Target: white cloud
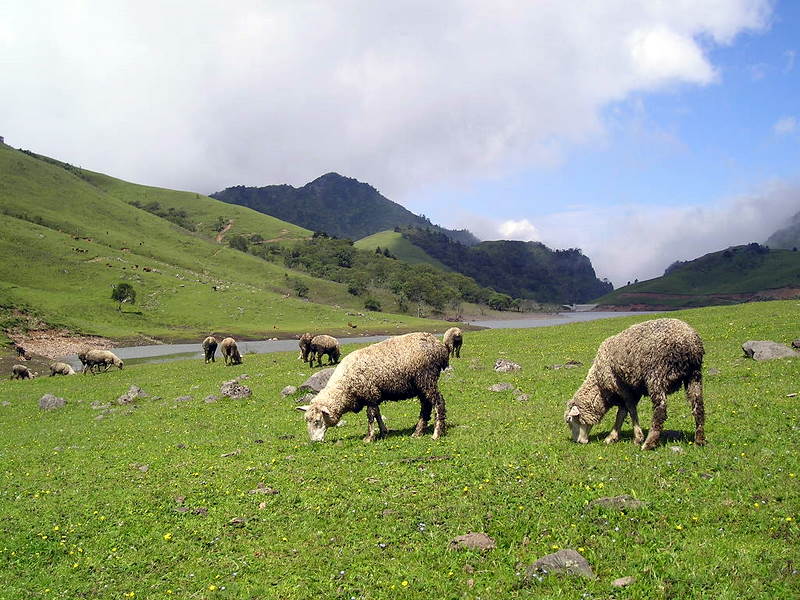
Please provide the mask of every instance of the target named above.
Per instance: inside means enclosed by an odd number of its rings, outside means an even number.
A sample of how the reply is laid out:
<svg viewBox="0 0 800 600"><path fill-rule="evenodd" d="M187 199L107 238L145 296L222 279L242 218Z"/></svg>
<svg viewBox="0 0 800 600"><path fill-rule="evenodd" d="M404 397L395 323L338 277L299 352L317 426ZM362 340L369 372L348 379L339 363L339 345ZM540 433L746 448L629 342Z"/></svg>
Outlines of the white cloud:
<svg viewBox="0 0 800 600"><path fill-rule="evenodd" d="M776 135L782 136L791 134L797 131L798 125L797 119L793 116L783 116L773 126L773 130Z"/></svg>
<svg viewBox="0 0 800 600"><path fill-rule="evenodd" d="M527 219L521 220L507 220L499 225L498 230L502 239L528 241L539 241L540 235L536 227Z"/></svg>
<svg viewBox="0 0 800 600"><path fill-rule="evenodd" d="M559 163L570 147L602 133L601 109L638 91L659 89L681 83L703 86L716 78L707 51L716 44L728 44L742 31L764 27L770 14L769 0L671 0L542 1L410 0L389 3L357 0L242 1L55 3L38 0L13 0L0 6L0 113L7 142L142 183L209 191L233 184L302 183L332 169L374 184L390 197L430 182L490 176L523 166Z"/></svg>

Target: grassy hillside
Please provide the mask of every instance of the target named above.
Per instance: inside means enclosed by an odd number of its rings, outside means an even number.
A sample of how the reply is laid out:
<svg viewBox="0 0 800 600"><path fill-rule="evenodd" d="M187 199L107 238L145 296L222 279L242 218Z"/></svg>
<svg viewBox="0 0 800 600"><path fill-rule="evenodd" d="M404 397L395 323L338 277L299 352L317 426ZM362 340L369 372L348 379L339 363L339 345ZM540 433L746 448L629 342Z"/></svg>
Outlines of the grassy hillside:
<svg viewBox="0 0 800 600"><path fill-rule="evenodd" d="M317 327L344 332L349 321L365 328L391 329L420 328L419 321L408 317L381 314L355 319L345 312L364 309L342 284L319 280L217 244L201 231L191 232L130 204L125 200L156 198L160 203L178 206L201 205L190 217L205 224L204 213L212 217L211 199L180 192L138 186L95 174L86 174L35 158L6 146L0 146L0 253L0 317L8 319L8 313L21 310L48 323L79 332L114 337L152 336L165 339L192 339L211 331L251 335L277 335ZM243 232L260 232L264 236L302 237L308 232L245 209L224 206L224 215L232 216ZM120 311L110 298L111 286L124 280L137 290L137 303ZM295 295L296 281L308 287L308 299L340 308L307 302ZM391 297L376 290L375 295L391 307Z"/></svg>
<svg viewBox="0 0 800 600"><path fill-rule="evenodd" d="M441 380L450 428L442 440L409 437L419 409L415 400L383 405L391 437L367 446L361 440L367 428L364 413L346 415L345 424L328 432L327 442L311 446L293 398L280 397L282 386L300 383L309 372L298 364L296 353L246 357L244 366L231 368L197 361L138 366L95 376L0 382L0 480L0 533L0 589L7 600L27 598L477 598L788 599L800 596L797 566L800 561L800 465L795 451L800 404L788 395L800 392L800 359L759 363L742 358L740 344L747 339L772 339L786 343L796 334L797 302L772 302L678 312L701 333L707 353L704 368L708 445L700 449L688 442L694 423L682 393L670 397L665 442L653 452L642 452L630 442L630 424L623 428L624 441L608 447L599 440L610 430L614 415L607 415L585 447L570 443L563 419L563 405L579 385L601 340L646 317L615 319L542 329L467 333L461 358ZM598 579L547 577L525 581L526 566L559 548L575 548L590 561ZM222 381L246 372L254 396L245 400L203 401ZM488 552L449 550L449 540L468 531L488 533L498 546ZM629 494L646 503L643 509L623 513L588 505L598 497ZM133 383L151 395L130 407L112 402ZM67 398L68 406L48 413L36 407L45 391ZM498 375L490 366L501 356L520 363L520 372ZM496 382L509 382L530 398L486 391ZM577 369L545 370L570 358L584 363ZM616 590L610 582L625 575L636 578L631 586ZM648 400L642 400L639 416L646 429L651 415Z"/></svg>
<svg viewBox="0 0 800 600"><path fill-rule="evenodd" d="M620 288L596 301L603 305L627 305L634 304L659 307L685 307L735 303L752 300L769 299L800 295L800 253L789 250L773 250L757 244L743 245L706 255L692 261L674 264L664 276Z"/></svg>
<svg viewBox="0 0 800 600"><path fill-rule="evenodd" d="M355 242L355 247L361 249L374 251L378 246L382 249L387 249L398 259L411 264L426 264L445 271L453 271L449 267L432 257L403 237L401 233L391 230L387 230L370 235Z"/></svg>

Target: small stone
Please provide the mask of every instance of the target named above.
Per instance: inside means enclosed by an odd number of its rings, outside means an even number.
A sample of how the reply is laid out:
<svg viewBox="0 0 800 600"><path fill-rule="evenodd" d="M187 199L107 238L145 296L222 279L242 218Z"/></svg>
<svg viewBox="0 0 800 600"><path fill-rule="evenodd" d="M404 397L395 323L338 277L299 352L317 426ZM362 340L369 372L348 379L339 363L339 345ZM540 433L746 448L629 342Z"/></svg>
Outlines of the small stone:
<svg viewBox="0 0 800 600"><path fill-rule="evenodd" d="M526 573L526 579L530 580L539 575L559 574L581 576L594 579L595 576L587 560L580 554L576 551L571 549L564 549L552 554L547 555L539 559L527 568Z"/></svg>
<svg viewBox="0 0 800 600"><path fill-rule="evenodd" d="M295 402L299 404L310 404L316 396L318 394L312 393L308 393L299 398L295 399Z"/></svg>
<svg viewBox="0 0 800 600"><path fill-rule="evenodd" d="M793 398L798 396L798 393L791 393L786 395L787 398Z"/></svg>
<svg viewBox="0 0 800 600"><path fill-rule="evenodd" d="M55 396L52 394L45 394L40 398L39 403L39 408L43 410L52 410L64 407L68 402L63 398Z"/></svg>
<svg viewBox="0 0 800 600"><path fill-rule="evenodd" d="M232 519L227 523L228 526L237 527L244 527L244 526L246 522L244 518L237 517Z"/></svg>
<svg viewBox="0 0 800 600"><path fill-rule="evenodd" d="M459 536L450 541L449 546L450 549L463 549L478 550L482 551L489 550L496 548L496 544L494 540L484 533L475 533L471 532L467 534Z"/></svg>
<svg viewBox="0 0 800 600"><path fill-rule="evenodd" d="M0 405L5 406L9 406L12 404L8 401L6 401L4 400Z"/></svg>
<svg viewBox="0 0 800 600"><path fill-rule="evenodd" d="M514 389L513 385L509 383L498 383L488 387L488 391L494 392L498 392L509 391Z"/></svg>
<svg viewBox="0 0 800 600"><path fill-rule="evenodd" d="M682 454L684 453L684 449L682 447L678 446L671 446L669 447L671 451L678 454Z"/></svg>
<svg viewBox="0 0 800 600"><path fill-rule="evenodd" d="M195 514L203 516L207 515L208 509L204 507L199 507L192 509L192 513Z"/></svg>
<svg viewBox="0 0 800 600"><path fill-rule="evenodd" d="M718 375L721 373L720 369L716 368L709 368L707 372L708 375L713 376Z"/></svg>
<svg viewBox="0 0 800 600"><path fill-rule="evenodd" d="M514 362L507 359L501 359L497 359L494 365L494 370L497 372L512 372L521 370L521 366Z"/></svg>
<svg viewBox="0 0 800 600"><path fill-rule="evenodd" d="M240 449L236 449L236 450L226 453L222 454L221 457L228 457L240 455L243 451Z"/></svg>
<svg viewBox="0 0 800 600"><path fill-rule="evenodd" d="M193 400L193 397L189 395L185 395L179 397L175 399L175 402L185 402Z"/></svg>
<svg viewBox="0 0 800 600"><path fill-rule="evenodd" d="M634 583L635 579L633 576L625 576L627 577L618 578L611 582L611 587L625 587Z"/></svg>
<svg viewBox="0 0 800 600"><path fill-rule="evenodd" d="M213 394L212 394L205 397L204 400L205 403L215 403L219 398L219 397Z"/></svg>
<svg viewBox="0 0 800 600"><path fill-rule="evenodd" d="M186 496L177 496L175 499L175 503L179 505L183 505L184 504L186 500Z"/></svg>
<svg viewBox="0 0 800 600"><path fill-rule="evenodd" d="M262 482L257 484L256 488L249 491L250 494L259 494L272 495L279 494L279 490L267 486Z"/></svg>
<svg viewBox="0 0 800 600"><path fill-rule="evenodd" d="M186 444L182 443L178 443L176 446L177 449L184 449L187 447Z"/></svg>
<svg viewBox="0 0 800 600"><path fill-rule="evenodd" d="M282 397L285 397L293 394L297 391L297 387L289 385L288 385L282 389L280 393Z"/></svg>

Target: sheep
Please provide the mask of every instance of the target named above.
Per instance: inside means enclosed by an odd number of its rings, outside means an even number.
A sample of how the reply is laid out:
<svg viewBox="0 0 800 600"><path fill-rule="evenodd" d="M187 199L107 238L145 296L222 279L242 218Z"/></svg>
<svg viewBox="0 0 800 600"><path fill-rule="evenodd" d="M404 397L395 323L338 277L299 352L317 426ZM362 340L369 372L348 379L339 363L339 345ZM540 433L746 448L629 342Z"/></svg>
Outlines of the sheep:
<svg viewBox="0 0 800 600"><path fill-rule="evenodd" d="M74 370L69 364L61 362L55 362L50 365L50 376L61 375L67 376L77 374Z"/></svg>
<svg viewBox="0 0 800 600"><path fill-rule="evenodd" d="M116 366L120 369L123 369L124 364L122 360L118 358L115 354L108 350L98 350L94 349L88 351L84 356L85 364L83 371L84 375L88 372L96 373L100 373L100 367L105 367L103 372L108 371L111 366Z"/></svg>
<svg viewBox="0 0 800 600"><path fill-rule="evenodd" d="M308 360L310 366L313 366L314 357L316 356L318 362L318 366L322 367L322 355L328 355L328 364L334 364L339 362L341 353L339 341L334 337L327 335L317 335L312 338L309 343Z"/></svg>
<svg viewBox="0 0 800 600"><path fill-rule="evenodd" d="M231 337L227 337L221 342L220 347L224 362L227 365L237 365L242 363L242 359L235 340Z"/></svg>
<svg viewBox="0 0 800 600"><path fill-rule="evenodd" d="M327 384L309 405L296 407L304 412L308 431L311 441L320 442L324 440L326 429L337 424L345 412L358 412L367 406L368 430L364 441L371 442L388 432L380 413L379 406L382 401L396 401L419 396L421 406L419 419L412 436L419 437L424 433L434 407L436 411L436 420L432 438L437 439L445 433L445 401L438 388L438 379L442 370L449 366L449 353L442 343L431 333L410 333L388 339L348 354L335 370ZM380 429L377 436L375 429L375 421Z"/></svg>
<svg viewBox="0 0 800 600"><path fill-rule="evenodd" d="M210 362L215 362L215 354L218 344L218 342L214 336L208 336L203 340L202 345L203 350L206 364Z"/></svg>
<svg viewBox="0 0 800 600"><path fill-rule="evenodd" d="M11 379L32 379L38 376L38 373L32 372L28 367L19 364L15 364L12 368L12 372Z"/></svg>
<svg viewBox="0 0 800 600"><path fill-rule="evenodd" d="M308 356L310 349L310 343L313 338L312 334L306 331L299 339L300 355L297 357L304 362L308 362Z"/></svg>
<svg viewBox="0 0 800 600"><path fill-rule="evenodd" d="M14 343L14 348L16 352L17 356L23 360L30 360L30 356L26 350L22 345Z"/></svg>
<svg viewBox="0 0 800 600"><path fill-rule="evenodd" d="M445 332L443 338L443 343L448 350L451 357L454 356L460 359L460 351L463 341L462 330L457 327L452 327Z"/></svg>
<svg viewBox="0 0 800 600"><path fill-rule="evenodd" d="M695 422L695 444L705 444L704 427L705 414L702 393L702 364L704 352L702 340L694 329L679 319L663 318L639 323L602 342L592 365L584 381L567 405L564 418L571 430L573 442L587 443L589 432L613 405L619 408L612 431L605 439L606 443L617 442L626 414L630 414L634 431L634 443L641 444L642 450L654 449L667 416L666 397L683 386L691 404ZM651 428L646 439L638 422L637 405L642 395L649 395L653 404L653 416Z"/></svg>

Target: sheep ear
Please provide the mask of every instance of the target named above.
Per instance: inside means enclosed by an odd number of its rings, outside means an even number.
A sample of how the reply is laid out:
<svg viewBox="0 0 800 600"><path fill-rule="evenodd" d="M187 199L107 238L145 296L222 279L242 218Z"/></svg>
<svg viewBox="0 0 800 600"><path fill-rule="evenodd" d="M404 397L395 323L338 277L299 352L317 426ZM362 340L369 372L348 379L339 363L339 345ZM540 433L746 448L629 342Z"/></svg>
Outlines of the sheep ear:
<svg viewBox="0 0 800 600"><path fill-rule="evenodd" d="M308 410L311 407L308 405L301 405L303 406L299 406L295 407L296 409L304 412Z"/></svg>
<svg viewBox="0 0 800 600"><path fill-rule="evenodd" d="M573 405L570 410L568 414L568 416L574 418L574 417L578 417L580 414L578 407Z"/></svg>
<svg viewBox="0 0 800 600"><path fill-rule="evenodd" d="M323 406L321 407L320 408L321 412L329 416L331 415L330 411L328 407Z"/></svg>

